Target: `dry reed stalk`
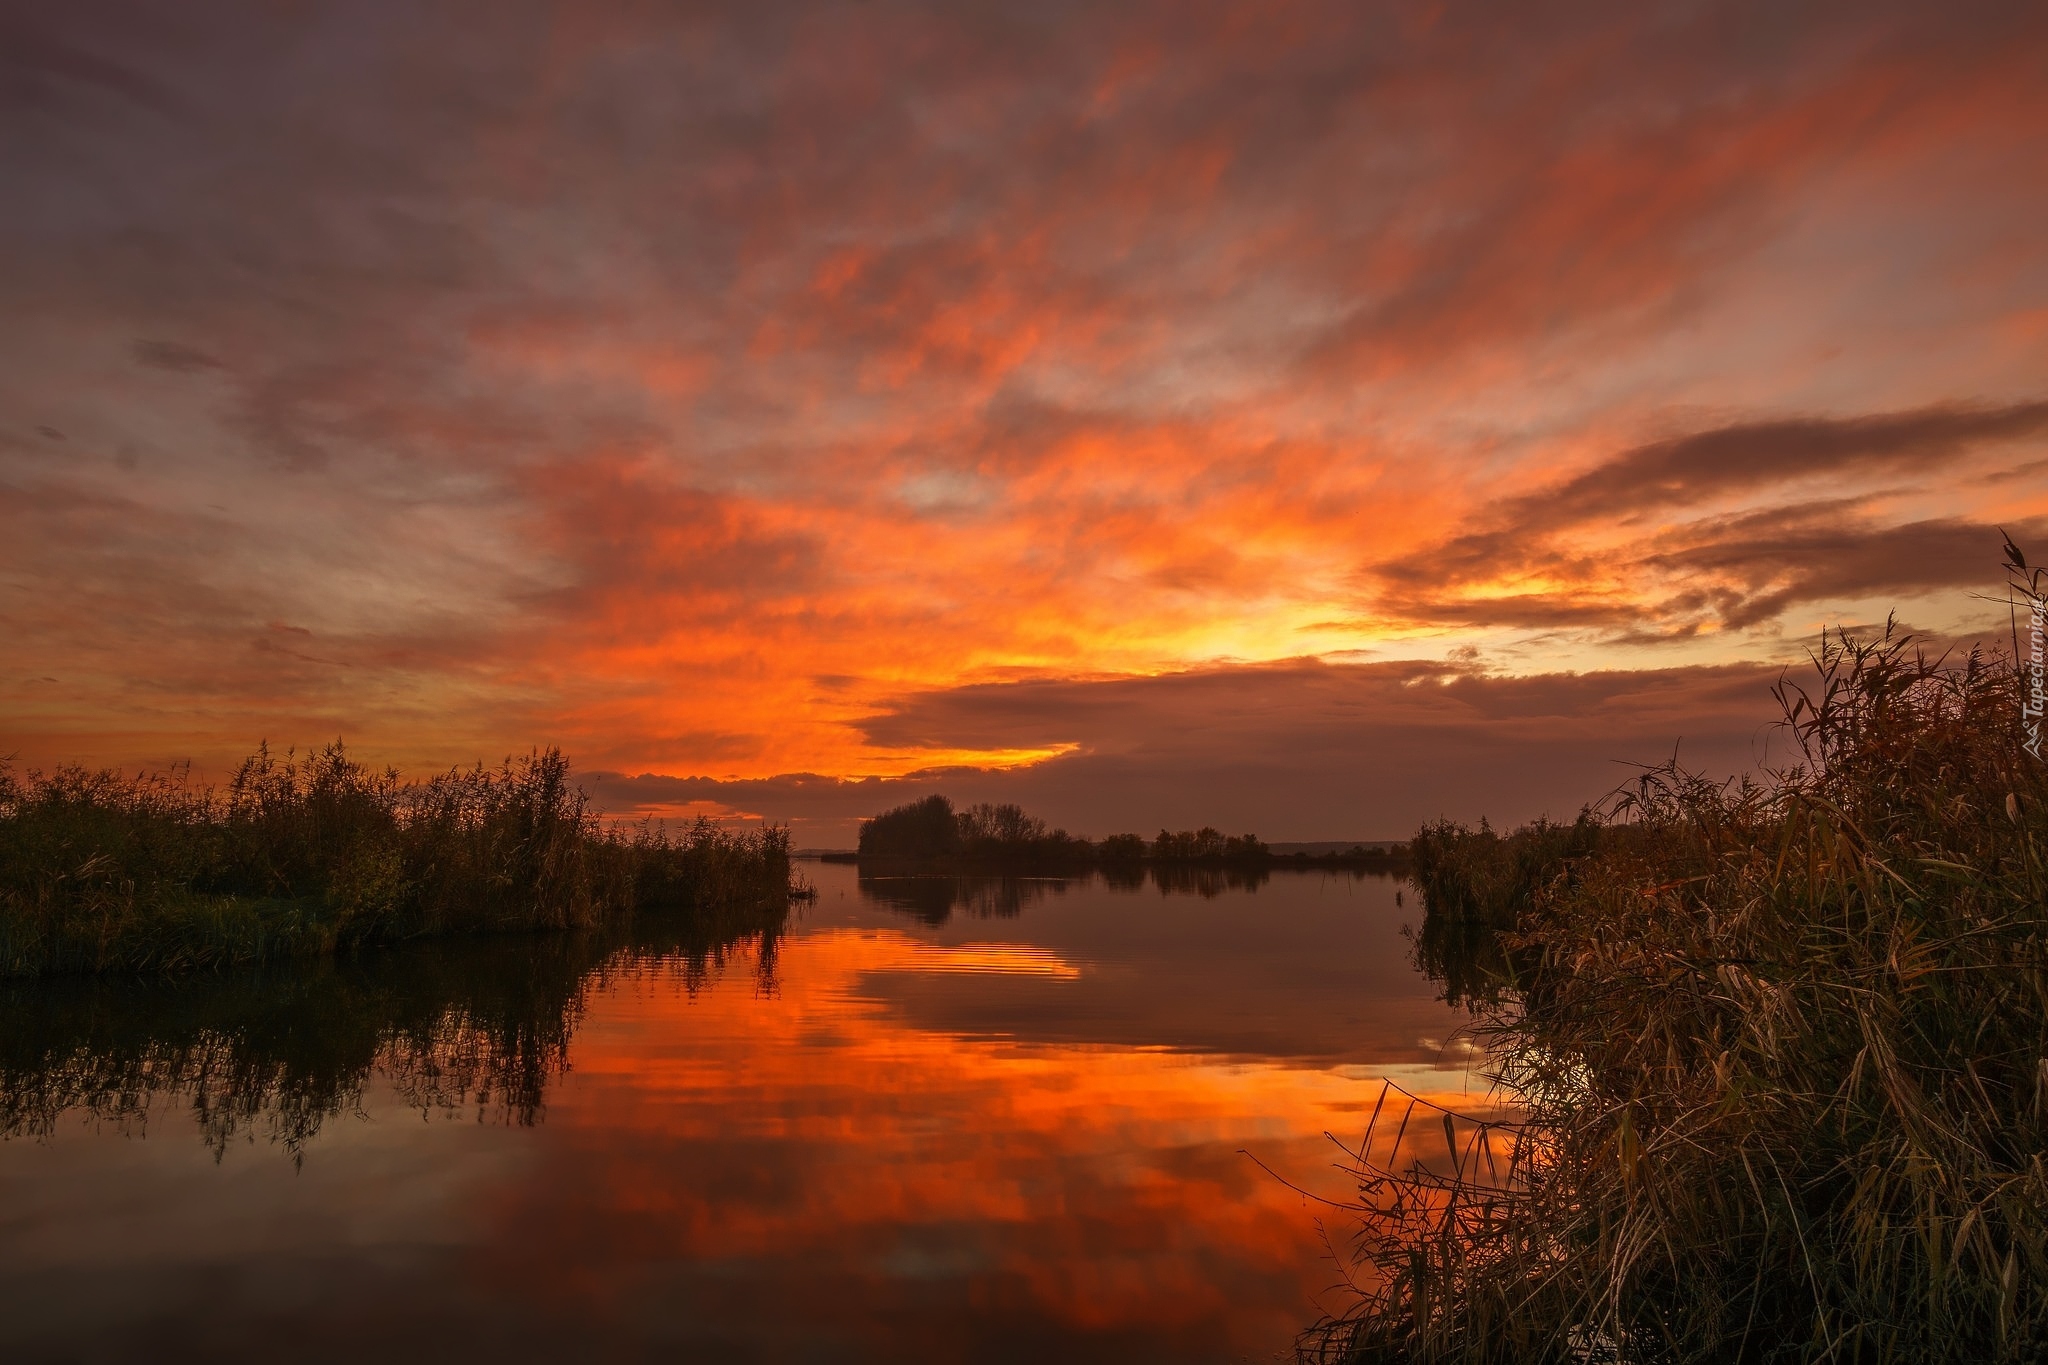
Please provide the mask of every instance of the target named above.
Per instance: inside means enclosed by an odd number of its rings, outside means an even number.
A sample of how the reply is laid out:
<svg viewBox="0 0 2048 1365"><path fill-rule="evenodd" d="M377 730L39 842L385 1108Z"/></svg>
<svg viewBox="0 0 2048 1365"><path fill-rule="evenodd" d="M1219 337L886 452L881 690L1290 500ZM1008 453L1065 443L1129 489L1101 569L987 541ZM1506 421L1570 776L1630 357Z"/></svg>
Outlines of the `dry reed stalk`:
<svg viewBox="0 0 2048 1365"><path fill-rule="evenodd" d="M1649 772L1597 816L1505 837L1441 826L1417 839L1417 865L1432 911L1504 920L1489 991L1466 990L1505 1094L1523 1110L1513 1180L1400 1171L1360 1149L1362 1304L1304 1339L1303 1357L1320 1361L2022 1361L2048 1352L2048 908L2048 778L2019 748L2017 675L2006 659L1929 660L1890 630L1877 641L1829 640L1812 686L1783 683L1778 693L1804 761L1759 783L1712 784L1670 766Z"/></svg>
<svg viewBox="0 0 2048 1365"><path fill-rule="evenodd" d="M448 933L577 928L648 907L707 910L740 901L786 904L791 875L785 831L731 832L702 819L674 834L652 822L626 831L601 827L555 749L411 783L354 762L338 743L299 758L258 749L223 790L192 786L182 774L129 776L69 768L19 777L0 765L0 977L111 970L168 972L273 958L320 955L359 945Z"/></svg>

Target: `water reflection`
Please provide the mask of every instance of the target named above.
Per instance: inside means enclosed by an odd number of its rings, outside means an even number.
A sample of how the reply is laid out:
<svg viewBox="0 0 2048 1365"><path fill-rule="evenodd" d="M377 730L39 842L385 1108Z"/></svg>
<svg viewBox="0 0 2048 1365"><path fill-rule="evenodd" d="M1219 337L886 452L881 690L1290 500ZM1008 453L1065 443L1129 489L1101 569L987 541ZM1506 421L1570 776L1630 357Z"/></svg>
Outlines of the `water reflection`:
<svg viewBox="0 0 2048 1365"><path fill-rule="evenodd" d="M1515 965L1498 930L1486 924L1431 914L1414 935L1416 968L1442 987L1442 998L1450 1005L1475 1011L1500 1000L1515 980Z"/></svg>
<svg viewBox="0 0 2048 1365"><path fill-rule="evenodd" d="M1035 901L1064 894L1070 884L1095 885L1115 893L1140 893L1149 883L1161 896L1192 895L1211 900L1231 891L1255 891L1272 879L1271 870L1257 865L1181 863L1173 864L1108 864L1096 872L1076 877L976 875L859 874L858 883L863 898L910 914L932 926L944 925L956 912L974 918L1014 918ZM1352 868L1311 873L1326 880L1336 877L1359 883L1370 877L1385 881L1385 875Z"/></svg>
<svg viewBox="0 0 2048 1365"><path fill-rule="evenodd" d="M1533 979L1538 964L1532 949L1516 944L1514 936L1483 922L1464 920L1441 914L1426 914L1420 927L1409 934L1414 944L1413 960L1417 969L1438 986L1444 1002L1475 1014L1514 998L1519 983Z"/></svg>
<svg viewBox="0 0 2048 1365"><path fill-rule="evenodd" d="M851 868L815 868L820 896L783 925L707 936L521 939L417 948L297 973L11 990L0 1001L0 1141L0 1359L19 1360L251 1355L286 1339L300 1358L343 1361L424 1335L497 1360L663 1356L716 1359L1225 1361L1283 1352L1333 1279L1312 1209L1239 1152L1337 1197L1349 1192L1323 1134L1361 1130L1384 1074L1417 1091L1456 1095L1466 1078L1442 1046L1459 1019L1409 967L1392 882L1299 874L1192 894L1137 895L1099 880L958 884L936 891L862 882Z"/></svg>
<svg viewBox="0 0 2048 1365"><path fill-rule="evenodd" d="M262 1135L298 1158L328 1120L361 1112L365 1086L373 1072L409 1108L531 1124L542 1115L548 1082L567 1069L572 1036L589 994L624 966L664 972L686 996L700 990L739 945L749 945L756 978L772 987L780 915L751 930L738 925L647 923L607 932L434 942L342 961L284 964L253 971L150 981L98 978L0 983L0 1136L49 1138L67 1111L137 1134L175 1102L187 1108L217 1161L235 1138Z"/></svg>
<svg viewBox="0 0 2048 1365"><path fill-rule="evenodd" d="M994 876L872 875L862 873L857 880L862 898L909 914L934 927L947 923L955 912L977 919L1013 918L1021 914L1025 908L1049 895L1063 894L1067 887L1067 878Z"/></svg>

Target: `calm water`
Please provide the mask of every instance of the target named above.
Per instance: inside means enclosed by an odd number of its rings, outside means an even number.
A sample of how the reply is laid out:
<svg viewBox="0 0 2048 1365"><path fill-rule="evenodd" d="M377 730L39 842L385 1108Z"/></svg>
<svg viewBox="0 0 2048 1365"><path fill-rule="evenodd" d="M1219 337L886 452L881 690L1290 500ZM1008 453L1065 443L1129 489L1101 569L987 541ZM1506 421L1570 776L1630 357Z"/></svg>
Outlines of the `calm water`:
<svg viewBox="0 0 2048 1365"><path fill-rule="evenodd" d="M1282 872L1259 885L1120 888L1092 881L858 881L851 867L803 863L821 893L771 942L551 939L432 946L319 969L145 987L83 983L15 990L0 1007L0 1360L361 1359L394 1351L445 1358L837 1361L1271 1360L1324 1308L1341 1305L1318 1213L1240 1151L1318 1192L1346 1193L1325 1133L1356 1135L1388 1075L1420 1093L1459 1096L1467 1086L1453 1013L1413 968L1394 880Z"/></svg>

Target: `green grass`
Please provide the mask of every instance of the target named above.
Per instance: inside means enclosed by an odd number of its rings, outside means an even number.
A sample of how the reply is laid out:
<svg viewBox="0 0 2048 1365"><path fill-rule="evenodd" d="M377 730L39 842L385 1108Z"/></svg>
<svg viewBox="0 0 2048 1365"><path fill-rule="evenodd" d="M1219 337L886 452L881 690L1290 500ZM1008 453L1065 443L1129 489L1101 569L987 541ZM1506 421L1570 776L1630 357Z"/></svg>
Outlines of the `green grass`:
<svg viewBox="0 0 2048 1365"><path fill-rule="evenodd" d="M732 834L702 820L673 834L653 824L606 830L587 809L559 751L539 751L493 769L455 770L417 783L365 768L336 744L300 757L258 750L223 789L194 786L177 774L129 774L68 768L22 776L0 766L0 978L71 972L171 972L333 952L431 935L583 928L644 908L703 909L743 902L786 903L790 885L787 840L782 830Z"/></svg>
<svg viewBox="0 0 2048 1365"><path fill-rule="evenodd" d="M2048 1352L2048 775L2021 747L2020 676L2006 658L1930 661L1891 633L1873 643L1829 642L1813 685L1779 690L1803 763L1754 783L1716 785L1667 766L1574 826L1541 826L1509 836L1437 826L1416 841L1416 865L1438 936L1421 954L1472 1007L1516 1123L1488 1128L1420 1108L1409 1130L1440 1131L1458 1159L1418 1162L1405 1135L1388 1147L1383 1127L1359 1153L1360 1307L1304 1341L1310 1359L1373 1361L2026 1361Z"/></svg>

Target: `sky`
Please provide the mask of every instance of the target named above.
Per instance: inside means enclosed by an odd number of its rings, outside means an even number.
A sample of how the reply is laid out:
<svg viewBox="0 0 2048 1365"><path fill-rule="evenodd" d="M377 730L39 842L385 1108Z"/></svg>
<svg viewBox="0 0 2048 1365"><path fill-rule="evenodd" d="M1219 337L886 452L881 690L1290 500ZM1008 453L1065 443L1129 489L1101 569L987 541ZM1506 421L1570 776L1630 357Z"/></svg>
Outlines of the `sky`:
<svg viewBox="0 0 2048 1365"><path fill-rule="evenodd" d="M329 742L414 773L559 744L607 809L784 821L801 844L850 845L856 820L911 795L1018 801L1082 834L1211 824L1277 839L1399 838L1425 819L1563 815L1671 754L1716 774L1785 761L1770 685L1831 627L1899 620L1937 645L2005 632L1999 530L2048 554L2048 10L2032 4L1152 4L134 3L0 4L0 747L21 769L71 763L226 771L250 748Z"/></svg>

